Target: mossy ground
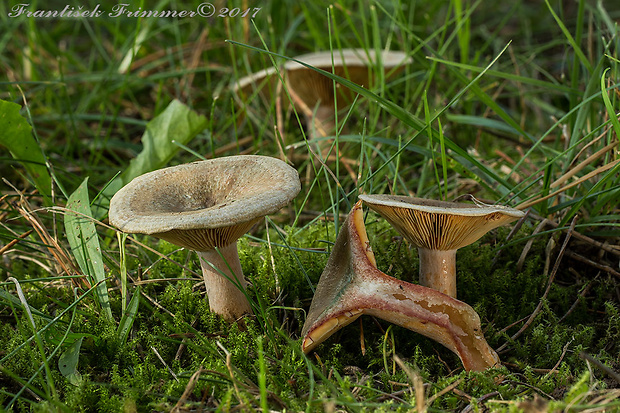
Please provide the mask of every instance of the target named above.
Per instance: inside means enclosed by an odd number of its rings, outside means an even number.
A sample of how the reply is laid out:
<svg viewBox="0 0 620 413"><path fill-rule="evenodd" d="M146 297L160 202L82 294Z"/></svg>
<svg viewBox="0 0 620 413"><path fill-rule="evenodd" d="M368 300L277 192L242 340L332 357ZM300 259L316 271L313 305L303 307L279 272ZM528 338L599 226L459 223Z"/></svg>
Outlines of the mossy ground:
<svg viewBox="0 0 620 413"><path fill-rule="evenodd" d="M508 340L509 344L501 356L506 365L483 373L465 373L456 355L424 337L382 321L365 317L338 332L307 357L300 352L299 335L313 290L325 264L335 231L332 223L316 223L288 238L271 231L272 246L245 238L238 243L243 269L251 282L250 295L260 310L241 325L229 325L210 312L202 292L201 280L190 275L186 281L165 281L184 274L178 262L191 271L200 270L194 254L162 241L155 246L171 260L157 260L157 256L146 255L154 263L147 276L160 282L140 286L144 295L128 341L120 342L114 327L103 319L91 299L76 308L71 333L88 335L81 347L78 369L82 377L78 386L70 384L55 367L59 356L51 358L53 378L64 405L73 411L167 411L177 404L195 371L202 372L182 404L183 409L201 408L227 410L240 406L259 408L263 399L271 409L295 411L335 408L386 410L405 410L417 405L408 375L393 361L396 354L427 383L426 394L428 398L460 379L457 388L436 399L429 409L460 410L476 398L491 394L495 400L531 399L534 394L562 401L571 394L571 388L589 367L586 392L594 375L598 388L618 386L586 363L579 353L585 352L616 368L620 342L620 313L613 301L612 281L603 276L577 278L565 263L560 265L556 280L540 311L528 329L513 342L510 338L535 309L547 285L545 246L549 238L538 237L521 270L515 269L525 241L502 248L509 229L501 228L458 252L458 297L473 306L480 314L488 341L495 349ZM416 283L418 262L416 251L382 220L369 213L366 226L380 269L391 275ZM41 364L40 355L34 346L25 346L1 366L14 377L34 377L33 388L44 388L43 376L34 374ZM32 334L27 316L5 308L0 333L5 337L0 354L8 354ZM47 314L55 314L73 300L71 286L41 285L40 291L29 296L29 304ZM52 328L56 333L43 335L47 349L52 349L70 320L70 313ZM4 378L0 405L21 388L16 379ZM14 405L14 411L29 411L34 395L24 394ZM111 294L114 315L121 313L119 294ZM129 271L135 273L145 257L130 259ZM495 403L493 409L516 410L516 405ZM531 230L525 226L512 239L525 238ZM589 292L578 300L579 292L590 282ZM262 379L267 399L261 398ZM35 317L41 329L47 322ZM35 404L43 412L51 406Z"/></svg>

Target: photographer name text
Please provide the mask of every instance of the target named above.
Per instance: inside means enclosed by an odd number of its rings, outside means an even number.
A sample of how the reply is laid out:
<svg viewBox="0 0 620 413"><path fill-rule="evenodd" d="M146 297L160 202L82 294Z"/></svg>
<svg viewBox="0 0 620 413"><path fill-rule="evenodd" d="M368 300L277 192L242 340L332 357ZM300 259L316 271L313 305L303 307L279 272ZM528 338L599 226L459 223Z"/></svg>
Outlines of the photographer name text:
<svg viewBox="0 0 620 413"><path fill-rule="evenodd" d="M244 17L255 18L261 9L260 7L243 9L239 8L230 8L222 7L218 9L211 3L201 3L195 9L183 10L150 10L137 7L133 7L127 3L118 3L109 10L105 10L98 4L92 8L85 8L82 6L66 6L62 9L56 10L31 9L29 4L23 3L13 6L8 14L8 17L49 18L96 18L105 17L116 18L120 17L137 18L185 18L200 17L204 18L217 17L223 18L234 17Z"/></svg>

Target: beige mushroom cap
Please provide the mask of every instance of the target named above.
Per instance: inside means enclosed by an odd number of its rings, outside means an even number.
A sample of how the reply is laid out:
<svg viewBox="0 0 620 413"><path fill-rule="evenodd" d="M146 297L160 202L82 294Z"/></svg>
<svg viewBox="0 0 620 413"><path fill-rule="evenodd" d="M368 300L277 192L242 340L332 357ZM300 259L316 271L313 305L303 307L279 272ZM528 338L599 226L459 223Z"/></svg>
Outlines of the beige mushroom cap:
<svg viewBox="0 0 620 413"><path fill-rule="evenodd" d="M403 196L387 195L367 195L359 196L369 207L380 214L413 244L420 248L436 250L454 250L470 244L482 237L488 231L524 216L524 212L507 206L471 204L433 200Z"/></svg>
<svg viewBox="0 0 620 413"><path fill-rule="evenodd" d="M116 193L110 203L109 218L110 224L125 232L149 234L197 251L206 251L231 244L244 234L263 216L276 212L293 199L300 190L300 181L296 170L278 159L264 156L248 155L226 157L169 167L145 174L136 178Z"/></svg>
<svg viewBox="0 0 620 413"><path fill-rule="evenodd" d="M376 62L380 59L384 68L389 69L411 63L412 58L407 56L406 52L383 50L378 56L374 50L354 49L340 49L342 50L325 51L305 54L295 57L295 59L311 66L328 69L332 69L332 54L334 67L368 67ZM307 69L306 67L294 61L288 61L285 65L285 70Z"/></svg>
<svg viewBox="0 0 620 413"><path fill-rule="evenodd" d="M273 92L274 87L277 80L277 76L273 76L277 73L276 67L268 67L237 80L232 88L235 93L246 97L250 95L254 89L259 89L268 93L267 90ZM269 87L262 87L260 86L268 86Z"/></svg>

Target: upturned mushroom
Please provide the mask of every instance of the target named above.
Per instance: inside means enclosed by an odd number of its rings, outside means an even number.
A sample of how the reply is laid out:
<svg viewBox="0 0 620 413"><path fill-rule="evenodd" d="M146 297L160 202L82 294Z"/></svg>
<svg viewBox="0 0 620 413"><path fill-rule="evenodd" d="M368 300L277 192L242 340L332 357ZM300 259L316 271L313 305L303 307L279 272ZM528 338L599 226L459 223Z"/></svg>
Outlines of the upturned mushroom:
<svg viewBox="0 0 620 413"><path fill-rule="evenodd" d="M466 370L480 371L497 365L499 361L497 354L490 348L482 333L479 316L470 306L433 289L405 282L389 276L378 270L364 225L360 200L352 209L339 234L318 284L302 332L302 350L307 353L340 329L354 321L363 314L372 315L426 336L440 343L458 355Z"/></svg>
<svg viewBox="0 0 620 413"><path fill-rule="evenodd" d="M477 203L473 204L441 201L394 195L372 195L366 194L358 196L369 207L381 215L409 241L418 248L420 264L419 269L419 283L453 297L457 296L456 275L456 250L473 243L489 231L523 216L524 212L510 207Z"/></svg>
<svg viewBox="0 0 620 413"><path fill-rule="evenodd" d="M237 250L237 240L264 216L276 212L291 201L300 192L300 181L296 170L280 160L264 156L247 155L226 157L169 167L145 174L134 179L114 195L110 202L109 223L124 232L147 234L163 239L177 245L196 251L200 259L208 299L211 310L232 322L245 314L252 314L252 309L246 295L247 282L244 278Z"/></svg>
<svg viewBox="0 0 620 413"><path fill-rule="evenodd" d="M334 114L336 110L342 110L352 103L354 95L349 89L336 83L337 97L334 93L334 85L331 79L295 61L288 61L283 65L286 84L294 98L295 107L306 114L307 128L311 137L330 135L335 129ZM333 60L331 51L311 53L298 56L293 59L306 64L330 72L363 86L369 87L373 65L375 70L381 68L387 75L392 75L403 69L405 65L411 63L412 59L403 52L395 51L382 51L378 56L374 50L354 49L333 50ZM269 68L245 77L236 82L234 89L237 93L248 94L256 85L273 84L275 68Z"/></svg>

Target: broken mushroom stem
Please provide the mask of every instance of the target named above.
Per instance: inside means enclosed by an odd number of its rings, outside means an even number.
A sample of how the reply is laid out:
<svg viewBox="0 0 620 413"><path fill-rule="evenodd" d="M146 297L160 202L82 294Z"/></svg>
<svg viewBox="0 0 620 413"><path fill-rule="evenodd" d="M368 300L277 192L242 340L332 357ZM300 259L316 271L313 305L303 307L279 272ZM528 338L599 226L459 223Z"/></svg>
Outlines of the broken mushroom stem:
<svg viewBox="0 0 620 413"><path fill-rule="evenodd" d="M419 268L419 284L425 286L432 288L452 297L456 297L457 293L456 280L456 249L448 250L435 250L419 247L418 251L420 263Z"/></svg>
<svg viewBox="0 0 620 413"><path fill-rule="evenodd" d="M321 276L302 331L302 350L307 353L337 331L365 314L377 317L424 335L440 343L458 355L466 370L480 371L500 364L499 358L483 337L479 315L467 304L431 288L409 283L387 275L377 269L376 263L364 225L361 201L351 211L337 239L325 269Z"/></svg>
<svg viewBox="0 0 620 413"><path fill-rule="evenodd" d="M246 314L252 314L252 309L247 297L246 292L247 282L244 277L239 258L237 248L237 243L235 242L224 247L219 248L206 251L197 251L201 265L210 309L224 318L231 321L235 320Z"/></svg>

